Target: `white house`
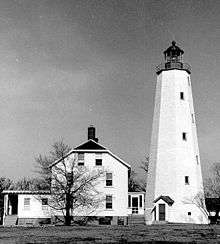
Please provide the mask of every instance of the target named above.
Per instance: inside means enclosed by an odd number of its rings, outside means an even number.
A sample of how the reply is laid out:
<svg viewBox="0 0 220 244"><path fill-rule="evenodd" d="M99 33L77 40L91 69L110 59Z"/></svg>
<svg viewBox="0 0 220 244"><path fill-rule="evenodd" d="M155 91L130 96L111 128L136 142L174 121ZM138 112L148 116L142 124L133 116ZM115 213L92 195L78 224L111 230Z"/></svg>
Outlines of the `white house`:
<svg viewBox="0 0 220 244"><path fill-rule="evenodd" d="M79 167L85 167L91 170L100 170L104 171L104 175L99 178L96 187L101 196L104 200L99 207L90 213L82 210L77 210L74 212L74 216L80 216L89 215L102 217L109 216L115 224L120 220L128 216L128 178L130 169L130 165L128 164L102 145L98 143L98 140L95 136L95 129L92 125L88 129L88 140L75 148L68 153L65 157L61 159L56 161L52 166L52 170L56 167L61 168L64 160L65 165L68 165L68 161L69 162L76 160Z"/></svg>
<svg viewBox="0 0 220 244"><path fill-rule="evenodd" d="M27 225L46 224L51 222L51 211L48 205L48 200L51 194L47 191L23 191L10 190L6 191L3 191L4 197L4 208L3 225Z"/></svg>
<svg viewBox="0 0 220 244"><path fill-rule="evenodd" d="M51 165L52 170L61 167L64 162L66 166L71 160L76 160L76 163L79 169L85 167L92 171L93 170L101 170L105 173L97 180L99 181L95 188L99 192L102 199L98 208L87 211L87 209L78 209L71 214L74 216L95 216L97 221L96 222L100 224L123 224L143 222L144 206L144 192L128 192L128 181L130 169L130 165L114 154L108 149L99 143L97 138L95 136L95 128L91 125L88 129L88 140L73 149L63 158L58 160ZM5 201L4 224L9 225L13 223L22 224L31 224L46 222L51 222L50 220L62 218L62 214L61 211L51 209L48 205L48 201L50 201L50 196L48 192L10 191L4 191ZM132 219L135 214L136 218Z"/></svg>

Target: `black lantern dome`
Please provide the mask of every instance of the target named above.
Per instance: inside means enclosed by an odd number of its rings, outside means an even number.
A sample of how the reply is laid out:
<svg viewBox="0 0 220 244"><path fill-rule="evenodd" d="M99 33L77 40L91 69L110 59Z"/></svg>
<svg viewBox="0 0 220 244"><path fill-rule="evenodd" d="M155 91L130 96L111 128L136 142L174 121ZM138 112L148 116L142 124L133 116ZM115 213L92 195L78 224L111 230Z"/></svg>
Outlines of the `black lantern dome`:
<svg viewBox="0 0 220 244"><path fill-rule="evenodd" d="M191 71L191 69L189 65L185 63L181 62L183 61L183 57L184 51L180 48L177 46L175 41L172 41L172 45L169 47L164 51L165 63L161 64L162 65L157 66L156 70L157 74L159 74L163 71L166 70L170 70L174 69L183 70L187 71L190 75Z"/></svg>
<svg viewBox="0 0 220 244"><path fill-rule="evenodd" d="M182 61L182 56L184 52L184 51L177 46L176 47L176 42L174 41L172 41L172 46L171 46L164 51L165 59L166 62L177 62Z"/></svg>

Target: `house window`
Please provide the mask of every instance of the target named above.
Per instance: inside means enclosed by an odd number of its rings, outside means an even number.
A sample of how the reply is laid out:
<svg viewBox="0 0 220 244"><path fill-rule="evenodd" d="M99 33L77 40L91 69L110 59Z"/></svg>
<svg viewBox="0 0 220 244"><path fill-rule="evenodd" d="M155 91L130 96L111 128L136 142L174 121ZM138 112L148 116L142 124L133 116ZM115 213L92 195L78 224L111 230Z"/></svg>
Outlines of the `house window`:
<svg viewBox="0 0 220 244"><path fill-rule="evenodd" d="M112 174L113 173L106 173L106 186L112 186L113 185L112 182L112 177L113 179Z"/></svg>
<svg viewBox="0 0 220 244"><path fill-rule="evenodd" d="M48 198L43 198L41 199L42 205L42 210L48 210Z"/></svg>
<svg viewBox="0 0 220 244"><path fill-rule="evenodd" d="M96 166L102 166L102 154L100 153L96 153L96 163L95 161Z"/></svg>
<svg viewBox="0 0 220 244"><path fill-rule="evenodd" d="M187 137L186 132L183 132L182 134L182 138L185 142L187 139Z"/></svg>
<svg viewBox="0 0 220 244"><path fill-rule="evenodd" d="M131 205L131 195L128 195L128 206L130 209Z"/></svg>
<svg viewBox="0 0 220 244"><path fill-rule="evenodd" d="M106 195L106 209L112 209L112 195Z"/></svg>
<svg viewBox="0 0 220 244"><path fill-rule="evenodd" d="M185 176L185 184L188 185L189 185L189 176Z"/></svg>
<svg viewBox="0 0 220 244"><path fill-rule="evenodd" d="M84 153L78 153L78 166L84 166Z"/></svg>
<svg viewBox="0 0 220 244"><path fill-rule="evenodd" d="M197 154L196 156L196 161L198 165L199 163L199 158Z"/></svg>
<svg viewBox="0 0 220 244"><path fill-rule="evenodd" d="M48 205L48 198L43 198L41 199L42 203L42 206L44 206Z"/></svg>
<svg viewBox="0 0 220 244"><path fill-rule="evenodd" d="M191 212L188 212L188 216L191 216Z"/></svg>
<svg viewBox="0 0 220 244"><path fill-rule="evenodd" d="M100 217L99 220L99 225L111 225L111 222L113 218L112 216L107 216L103 217Z"/></svg>
<svg viewBox="0 0 220 244"><path fill-rule="evenodd" d="M96 159L96 166L102 166L102 159Z"/></svg>
<svg viewBox="0 0 220 244"><path fill-rule="evenodd" d="M140 195L139 198L139 207L142 208L142 195Z"/></svg>
<svg viewBox="0 0 220 244"><path fill-rule="evenodd" d="M180 92L180 99L183 100L184 100L184 92Z"/></svg>
<svg viewBox="0 0 220 244"><path fill-rule="evenodd" d="M24 210L30 210L30 198L24 198Z"/></svg>
<svg viewBox="0 0 220 244"><path fill-rule="evenodd" d="M118 217L117 224L120 225L125 225L125 220L123 216L122 217Z"/></svg>

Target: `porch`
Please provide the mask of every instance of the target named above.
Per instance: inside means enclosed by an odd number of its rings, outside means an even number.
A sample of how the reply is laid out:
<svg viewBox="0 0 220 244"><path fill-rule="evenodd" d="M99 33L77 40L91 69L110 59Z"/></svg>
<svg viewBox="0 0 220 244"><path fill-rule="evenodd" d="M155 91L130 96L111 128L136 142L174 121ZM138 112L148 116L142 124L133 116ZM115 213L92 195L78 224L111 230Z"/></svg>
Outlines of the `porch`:
<svg viewBox="0 0 220 244"><path fill-rule="evenodd" d="M134 225L141 224L145 224L144 206L145 192L128 192L128 225Z"/></svg>

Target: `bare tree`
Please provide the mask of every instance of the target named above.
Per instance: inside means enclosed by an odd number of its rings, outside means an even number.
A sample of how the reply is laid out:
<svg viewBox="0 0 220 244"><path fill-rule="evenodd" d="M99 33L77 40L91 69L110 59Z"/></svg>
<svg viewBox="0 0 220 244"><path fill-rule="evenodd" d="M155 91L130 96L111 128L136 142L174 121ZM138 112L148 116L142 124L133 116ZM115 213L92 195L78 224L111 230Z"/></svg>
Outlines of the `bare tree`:
<svg viewBox="0 0 220 244"><path fill-rule="evenodd" d="M75 154L74 157L70 159L66 160L63 159L58 163L52 166L52 173L51 177L52 181L51 188L51 194L50 205L53 209L61 211L63 213L65 220L65 225L71 225L71 216L78 212L88 210L93 211L100 206L103 199L100 192L98 192L96 186L100 183L99 179L105 173L101 170L93 170L86 167L77 165L77 158Z"/></svg>
<svg viewBox="0 0 220 244"><path fill-rule="evenodd" d="M130 174L128 184L128 189L130 192L141 191L146 191L146 187L148 172L149 162L149 158L150 157L146 156L144 161L142 161L140 166L139 167L140 169L144 171L144 179L137 179L137 173L133 170L130 171Z"/></svg>
<svg viewBox="0 0 220 244"><path fill-rule="evenodd" d="M128 183L128 191L131 192L136 192L144 190L142 188L142 184L138 181L136 177L137 175L135 171L133 170L131 170L130 173Z"/></svg>
<svg viewBox="0 0 220 244"><path fill-rule="evenodd" d="M146 191L148 177L149 165L149 156L146 156L144 161L141 162L140 170L141 168L144 172L144 180L143 178L140 182L141 187L143 191Z"/></svg>
<svg viewBox="0 0 220 244"><path fill-rule="evenodd" d="M191 198L186 198L183 202L186 204L192 204L196 206L203 214L208 220L208 218L210 214L207 210L205 200L205 196L203 192L204 191L199 191L196 195Z"/></svg>
<svg viewBox="0 0 220 244"><path fill-rule="evenodd" d="M40 154L35 158L36 164L36 171L40 176L42 181L41 184L44 184L44 188L48 189L49 190L50 189L51 181L51 169L49 166L55 161L60 158L63 158L71 149L68 145L64 143L62 139L61 140L54 143L48 155L44 155Z"/></svg>
<svg viewBox="0 0 220 244"><path fill-rule="evenodd" d="M215 211L215 215L211 217L212 219L211 218L212 223L217 223L218 219L219 219L220 207L219 203L220 195L220 163L216 163L212 166L211 171L211 176L207 179L205 180L204 185L205 194L207 205L207 207L211 209L211 211Z"/></svg>
<svg viewBox="0 0 220 244"><path fill-rule="evenodd" d="M13 190L28 190L32 191L41 190L46 190L48 189L46 185L45 185L43 180L39 178L31 178L23 177L23 178L13 183L12 188L13 186Z"/></svg>
<svg viewBox="0 0 220 244"><path fill-rule="evenodd" d="M216 198L220 198L220 163L215 163L212 168L211 173L211 177L205 180L204 188L205 190L205 196L208 197Z"/></svg>
<svg viewBox="0 0 220 244"><path fill-rule="evenodd" d="M146 175L148 174L149 166L149 156L146 156L144 161L141 162L141 164L140 169L141 167L142 171L143 169Z"/></svg>
<svg viewBox="0 0 220 244"><path fill-rule="evenodd" d="M203 192L201 191L197 193L192 200L192 203L198 207L204 215L208 216L207 217L208 219L209 213L207 210L205 202L205 196Z"/></svg>
<svg viewBox="0 0 220 244"><path fill-rule="evenodd" d="M66 157L69 152L72 149L61 140L53 144L51 150L48 155L40 155L36 158L37 166L38 166L37 171L40 175L42 180L46 187L46 189L50 190L51 195L48 203L53 210L56 211L61 212L64 217L66 226L71 224L72 215L77 211L82 211L86 209L90 209L92 211L102 202L101 195L96 189L96 185L99 183L99 179L105 173L101 170L93 170L86 167L77 165L77 156L71 157ZM56 164L52 164L58 160L60 161Z"/></svg>

